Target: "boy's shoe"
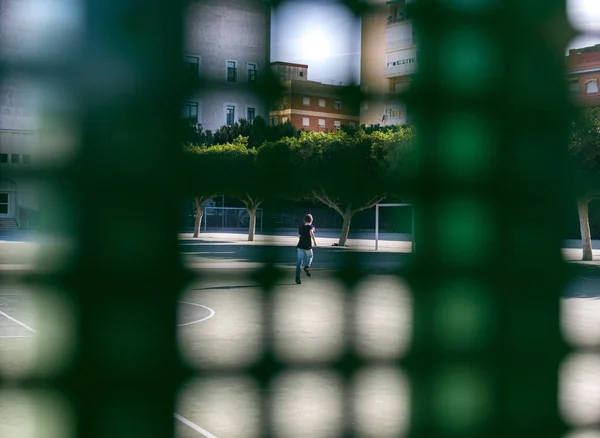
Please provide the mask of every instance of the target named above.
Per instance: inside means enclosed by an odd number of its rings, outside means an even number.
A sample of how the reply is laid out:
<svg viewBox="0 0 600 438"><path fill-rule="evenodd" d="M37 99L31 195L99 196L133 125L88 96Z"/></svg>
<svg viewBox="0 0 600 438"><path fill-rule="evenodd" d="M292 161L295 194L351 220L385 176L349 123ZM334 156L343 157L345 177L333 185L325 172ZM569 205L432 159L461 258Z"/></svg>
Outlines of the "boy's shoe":
<svg viewBox="0 0 600 438"><path fill-rule="evenodd" d="M311 267L305 267L303 268L305 272L308 277L311 277L310 268Z"/></svg>
<svg viewBox="0 0 600 438"><path fill-rule="evenodd" d="M296 284L301 284L301 280L298 278L295 280Z"/></svg>

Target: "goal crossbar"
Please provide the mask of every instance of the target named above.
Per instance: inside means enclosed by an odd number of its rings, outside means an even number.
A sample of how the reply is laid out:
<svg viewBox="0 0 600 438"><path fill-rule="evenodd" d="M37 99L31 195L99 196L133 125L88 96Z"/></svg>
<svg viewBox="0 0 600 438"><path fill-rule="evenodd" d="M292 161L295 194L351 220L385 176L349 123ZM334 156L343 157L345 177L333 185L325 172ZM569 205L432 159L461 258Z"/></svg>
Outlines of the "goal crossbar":
<svg viewBox="0 0 600 438"><path fill-rule="evenodd" d="M409 203L380 203L376 204L375 217L375 250L378 250L379 234L379 207L413 207L413 204ZM414 211L413 209L412 220L412 228L411 232L414 233Z"/></svg>

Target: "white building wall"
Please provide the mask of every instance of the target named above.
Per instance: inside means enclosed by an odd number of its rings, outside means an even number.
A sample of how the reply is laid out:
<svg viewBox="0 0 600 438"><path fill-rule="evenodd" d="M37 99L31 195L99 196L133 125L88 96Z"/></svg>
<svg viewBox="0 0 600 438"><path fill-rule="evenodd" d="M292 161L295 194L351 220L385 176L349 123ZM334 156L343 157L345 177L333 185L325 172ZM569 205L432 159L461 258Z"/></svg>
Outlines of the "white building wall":
<svg viewBox="0 0 600 438"><path fill-rule="evenodd" d="M417 48L413 30L413 24L411 20L393 19L391 5L385 0L366 0L375 8L362 19L361 89L365 92L381 95L389 94L390 98L373 99L363 102L360 113L360 123L368 125L377 124L387 125L407 122L405 105L400 103L391 93L398 93L407 86L408 76L414 74L417 68ZM402 81L405 85L397 85L397 81Z"/></svg>
<svg viewBox="0 0 600 438"><path fill-rule="evenodd" d="M270 4L261 0L210 0L201 2L191 2L187 15L185 52L188 55L201 57L200 74L211 82L208 88L192 94L188 100L200 103L202 119L200 121L204 130L215 130L225 124L225 103L235 103L237 111L234 119L246 118L246 110L248 106L256 105L256 114L268 121L268 106L266 101L248 90L246 63L257 63L258 75L264 74L269 67ZM237 83L227 82L227 60L237 61Z"/></svg>
<svg viewBox="0 0 600 438"><path fill-rule="evenodd" d="M14 171L33 164L36 160L38 140L36 132L39 128L39 109L41 101L40 88L25 76L7 69L3 71L3 75L0 81L0 193L10 196L8 214L0 214L0 217L19 219L20 213L23 209L37 210L34 185L21 177ZM39 59L39 53L45 50L45 44L52 43L41 39L42 29L32 27L32 11L26 9L31 2L20 0L0 0L0 62L8 64L25 60Z"/></svg>

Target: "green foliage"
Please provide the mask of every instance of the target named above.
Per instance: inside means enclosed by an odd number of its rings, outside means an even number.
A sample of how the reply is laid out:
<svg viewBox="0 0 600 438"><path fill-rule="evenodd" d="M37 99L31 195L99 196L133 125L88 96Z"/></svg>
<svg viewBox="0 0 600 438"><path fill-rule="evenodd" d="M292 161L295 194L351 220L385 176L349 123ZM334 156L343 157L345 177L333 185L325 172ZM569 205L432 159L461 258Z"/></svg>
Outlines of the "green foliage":
<svg viewBox="0 0 600 438"><path fill-rule="evenodd" d="M315 190L324 191L329 194L331 200L345 205L352 204L358 207L377 196L384 196L388 193L405 193L402 188L394 185L400 182L407 170L411 155L414 135L412 128L404 128L386 131L382 130L373 130L370 134L360 127L351 132L341 130L331 133L303 132L296 138L285 138L277 142L267 143L259 149L259 166L267 182L293 198L312 197Z"/></svg>
<svg viewBox="0 0 600 438"><path fill-rule="evenodd" d="M583 108L577 115L571 125L572 128L569 146L569 150L582 166L588 170L596 172L600 170L600 107L594 108Z"/></svg>
<svg viewBox="0 0 600 438"><path fill-rule="evenodd" d="M229 143L210 146L189 146L184 149L185 161L188 172L194 175L189 181L192 186L186 189L192 193L220 193L233 196L240 196L249 191L259 191L261 188L256 167L256 160L257 150L248 147L248 137L240 136Z"/></svg>
<svg viewBox="0 0 600 438"><path fill-rule="evenodd" d="M574 170L573 174L574 178L574 185L578 196L595 198L600 196L600 108L588 108L580 109L571 124L571 133L568 147Z"/></svg>
<svg viewBox="0 0 600 438"><path fill-rule="evenodd" d="M314 198L316 192L326 197L341 208L350 206L354 209L359 209L367 205L373 200L390 194L406 195L405 187L402 183L408 170L412 154L414 133L412 128L377 129L367 132L359 126L352 133L342 130L331 133L305 132L266 142L258 148L251 147L249 137L240 136L224 144L209 146L189 146L185 148L187 168L195 175L195 190L223 193L236 196L245 191L258 194L262 197L291 199Z"/></svg>
<svg viewBox="0 0 600 438"><path fill-rule="evenodd" d="M211 146L219 144L229 144L235 141L240 136L248 138L248 146L251 148L258 148L266 142L279 140L286 137L297 137L300 133L288 120L286 123L270 126L262 117L258 116L251 123L244 119L241 119L233 124L221 126L218 130L213 133L210 130L203 132L201 125L194 125L188 120L182 120L183 127L182 131L183 143L187 145L200 146Z"/></svg>

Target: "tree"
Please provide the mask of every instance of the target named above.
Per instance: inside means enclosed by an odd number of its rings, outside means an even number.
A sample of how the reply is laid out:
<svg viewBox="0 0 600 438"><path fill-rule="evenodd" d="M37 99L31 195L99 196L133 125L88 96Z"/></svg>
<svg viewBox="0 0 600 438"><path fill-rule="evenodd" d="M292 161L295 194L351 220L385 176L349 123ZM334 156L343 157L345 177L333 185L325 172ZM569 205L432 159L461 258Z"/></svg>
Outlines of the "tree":
<svg viewBox="0 0 600 438"><path fill-rule="evenodd" d="M248 137L239 137L232 142L208 147L202 147L188 148L186 160L189 172L195 175L192 179L193 190L202 190L202 193L221 193L237 197L243 202L250 217L248 241L253 241L255 236L256 218L257 210L264 198L256 163L257 149L248 148Z"/></svg>
<svg viewBox="0 0 600 438"><path fill-rule="evenodd" d="M393 187L392 182L394 176L402 173L402 166L396 161L408 157L408 150L412 143L412 132L387 132L375 131L369 134L359 127L353 135L340 131L325 135L319 152L313 159L315 163L313 176L315 184L312 194L316 199L337 211L343 217L343 222L338 245L344 246L347 240L353 216L358 212L374 207L392 192L401 193L398 187Z"/></svg>
<svg viewBox="0 0 600 438"><path fill-rule="evenodd" d="M185 159L182 164L183 168L183 173L184 189L187 195L191 196L195 212L195 220L193 234L193 238L199 237L200 226L204 211L205 204L218 193L211 184L206 181L208 170L204 165L202 158L202 153L207 149L206 146L188 146L183 149Z"/></svg>
<svg viewBox="0 0 600 438"><path fill-rule="evenodd" d="M588 261L593 259L590 228L589 223L589 204L592 200L600 198L600 108L583 108L571 124L571 135L569 145L569 151L574 161L575 170L574 174L577 206L578 210L583 253L582 260Z"/></svg>
<svg viewBox="0 0 600 438"><path fill-rule="evenodd" d="M277 141L285 137L298 137L298 130L288 121L284 123L271 126L261 117L257 116L251 123L244 119L241 119L231 125L225 125L220 127L215 133L210 135L210 143L205 142L209 139L208 135L202 135L201 128L196 136L199 141L205 141L204 143L192 143L195 144L203 144L207 146L222 144L230 144L236 141L240 136L248 138L248 147L253 148L257 148L268 141Z"/></svg>
<svg viewBox="0 0 600 438"><path fill-rule="evenodd" d="M214 197L214 195L197 195L193 198L193 202L195 211L195 220L193 232L193 238L199 238L200 226L201 222L204 212L204 207L208 201Z"/></svg>
<svg viewBox="0 0 600 438"><path fill-rule="evenodd" d="M267 143L258 150L258 166L262 176L266 179L265 186L271 187L270 196L297 199L316 199L336 211L342 216L343 222L338 245L344 246L347 240L353 216L358 212L372 207L382 200L397 187L393 187L392 181L398 180L397 175L402 172L402 166L392 160L405 160L412 143L412 131L402 130L387 133L378 131L367 135L361 127L350 132L340 131L331 133L301 132L298 138L285 138L277 142Z"/></svg>

